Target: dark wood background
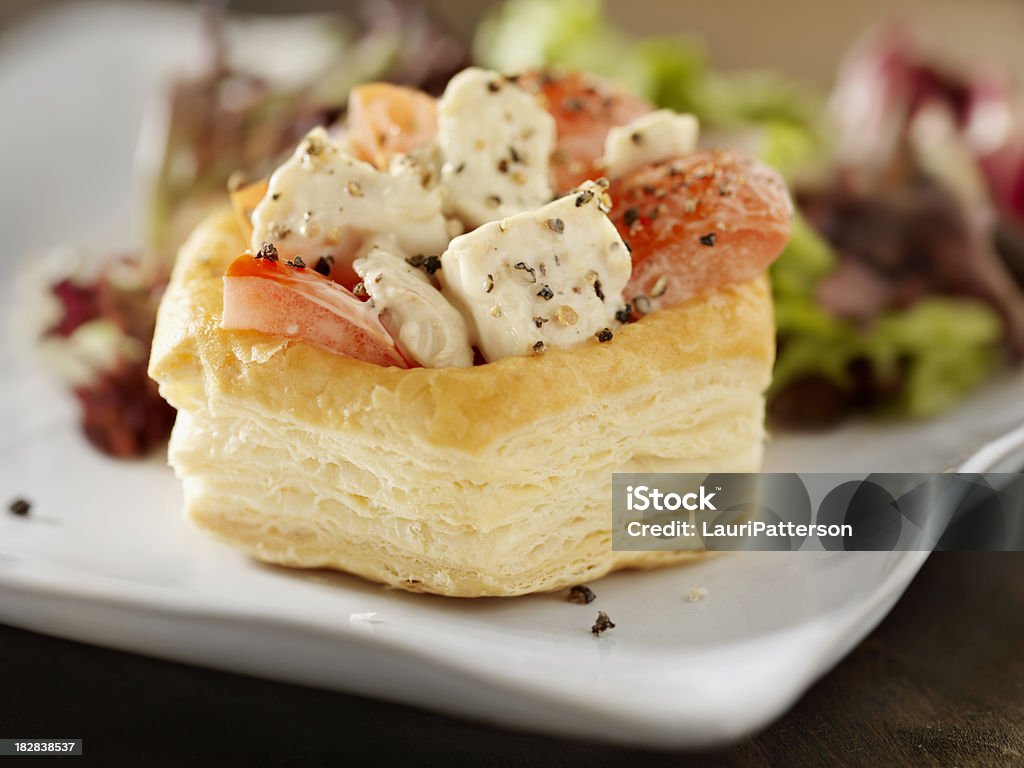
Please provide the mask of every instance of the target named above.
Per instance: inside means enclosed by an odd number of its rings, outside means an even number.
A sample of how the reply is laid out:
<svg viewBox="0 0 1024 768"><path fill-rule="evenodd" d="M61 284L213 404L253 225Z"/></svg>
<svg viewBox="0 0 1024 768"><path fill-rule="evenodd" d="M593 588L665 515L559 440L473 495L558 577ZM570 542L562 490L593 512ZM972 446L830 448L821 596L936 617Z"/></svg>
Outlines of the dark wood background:
<svg viewBox="0 0 1024 768"><path fill-rule="evenodd" d="M104 766L258 765L299 766L416 764L426 766L478 765L601 766L847 766L1022 766L1024 758L1024 553L942 553L933 555L894 611L844 662L811 689L793 710L763 733L730 748L710 753L652 753L513 733L362 698L263 681L90 647L0 626L0 737L83 737L87 761Z"/></svg>

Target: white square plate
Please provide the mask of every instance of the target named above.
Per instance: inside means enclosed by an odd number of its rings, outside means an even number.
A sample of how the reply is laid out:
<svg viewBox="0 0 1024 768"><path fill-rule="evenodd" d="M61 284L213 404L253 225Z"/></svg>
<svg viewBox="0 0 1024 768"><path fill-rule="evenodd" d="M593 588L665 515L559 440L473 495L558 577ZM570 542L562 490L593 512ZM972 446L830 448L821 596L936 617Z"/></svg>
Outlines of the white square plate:
<svg viewBox="0 0 1024 768"><path fill-rule="evenodd" d="M198 534L180 519L180 488L161 460L121 464L91 452L77 432L72 402L4 338L0 347L0 503L25 495L35 506L27 519L0 513L0 621L62 636L209 666L369 695L538 731L662 747L705 746L740 737L770 722L868 633L897 600L927 556L923 553L758 553L718 556L688 567L613 575L592 585L599 598L589 606L570 605L561 594L509 599L455 600L393 592L345 575L293 572L254 563ZM139 238L140 189L131 161L146 94L197 49L198 26L189 12L156 6L82 4L19 29L0 46L0 103L10 105L1 124L5 238L0 264L8 272L63 240L105 247L130 245ZM888 427L857 425L824 436L778 439L770 447L767 469L797 471L938 470L1024 418L1020 377L1002 380L941 420ZM598 608L607 612L618 626L599 639L589 633ZM686 601L693 586L709 591L703 601ZM1 305L11 306L8 281Z"/></svg>

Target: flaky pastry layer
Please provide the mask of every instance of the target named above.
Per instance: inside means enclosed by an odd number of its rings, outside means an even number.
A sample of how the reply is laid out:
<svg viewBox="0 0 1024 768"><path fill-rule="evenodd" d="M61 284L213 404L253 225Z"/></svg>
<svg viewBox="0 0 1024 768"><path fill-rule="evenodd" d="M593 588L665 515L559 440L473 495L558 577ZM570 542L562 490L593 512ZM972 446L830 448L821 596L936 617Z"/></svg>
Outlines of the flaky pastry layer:
<svg viewBox="0 0 1024 768"><path fill-rule="evenodd" d="M763 393L769 382L775 342L770 297L765 279L721 290L618 329L613 340L533 357L514 357L471 368L401 370L371 365L298 342L219 328L224 268L246 247L228 210L204 221L183 248L159 313L150 366L165 398L179 410L169 457L185 488L187 515L197 524L261 560L290 566L336 568L404 589L457 596L514 595L577 584L621 567L649 567L692 557L695 553L632 553L611 551L610 482L613 471L747 471L759 468L763 442Z"/></svg>

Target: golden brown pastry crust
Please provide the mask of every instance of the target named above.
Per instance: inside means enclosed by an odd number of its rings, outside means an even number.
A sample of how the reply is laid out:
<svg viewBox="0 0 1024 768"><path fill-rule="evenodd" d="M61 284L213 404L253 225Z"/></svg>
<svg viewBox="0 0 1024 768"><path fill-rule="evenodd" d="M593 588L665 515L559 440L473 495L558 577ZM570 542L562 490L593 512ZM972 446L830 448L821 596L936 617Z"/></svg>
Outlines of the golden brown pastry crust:
<svg viewBox="0 0 1024 768"><path fill-rule="evenodd" d="M385 368L260 333L220 329L223 271L245 246L230 211L224 209L203 223L184 246L160 309L149 370L164 395L180 412L170 458L185 485L189 515L199 524L261 559L294 566L339 568L405 589L463 596L522 593L565 586L623 567L644 567L684 558L688 555L610 551L610 473L615 470L745 471L758 468L763 440L763 393L768 384L775 349L770 297L765 278L721 290L618 329L613 340L533 357L513 357L473 368L410 369Z"/></svg>

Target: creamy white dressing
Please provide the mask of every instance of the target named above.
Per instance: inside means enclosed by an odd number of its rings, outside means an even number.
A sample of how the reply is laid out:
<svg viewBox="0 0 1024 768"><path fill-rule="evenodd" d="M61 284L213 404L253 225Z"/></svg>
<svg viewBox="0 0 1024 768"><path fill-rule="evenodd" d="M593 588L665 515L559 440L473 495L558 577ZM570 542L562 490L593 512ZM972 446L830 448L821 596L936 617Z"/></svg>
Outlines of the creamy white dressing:
<svg viewBox="0 0 1024 768"><path fill-rule="evenodd" d="M538 207L549 201L552 195L549 179L549 162L556 136L554 120L537 98L498 73L478 68L469 68L452 78L438 104L438 144L442 160L441 179L447 189L446 210L464 221L469 228Z"/></svg>
<svg viewBox="0 0 1024 768"><path fill-rule="evenodd" d="M388 233L402 250L412 253L440 253L450 239L449 227L442 212L442 194L439 188L424 185L422 171L413 164L396 164L392 172L384 172L348 155L332 142L323 128L316 128L305 137L293 155L271 175L267 194L254 211L252 245L255 251L263 241L274 243L283 258L292 259L299 255L310 267L322 256L332 255L338 263L347 264L367 240L381 233Z"/></svg>
<svg viewBox="0 0 1024 768"><path fill-rule="evenodd" d="M617 178L642 165L668 159L693 152L697 146L699 127L698 119L690 114L680 114L667 109L661 109L644 115L625 125L611 128L606 138L603 164L606 174L611 178Z"/></svg>
<svg viewBox="0 0 1024 768"><path fill-rule="evenodd" d="M385 172L350 156L343 132L332 137L322 128L314 129L270 179L268 193L253 213L253 249L266 240L275 244L283 259L302 258L310 268L325 254L355 271L372 301L359 304L360 314L380 319L405 357L427 367L472 366L476 346L487 361L572 347L592 339L607 340L621 322L626 305L622 294L632 272L629 251L606 214L609 203L604 187L591 181L564 197L550 203L549 160L555 145L555 122L536 98L499 73L471 67L453 78L438 104L437 140L393 159ZM659 110L609 132L602 161L609 176L617 177L641 165L694 151L699 126L694 116ZM432 276L410 263L440 254L440 269Z"/></svg>
<svg viewBox="0 0 1024 768"><path fill-rule="evenodd" d="M395 340L403 355L425 367L468 367L472 365L474 356L465 321L462 316L432 283L424 270L410 265L386 239L371 242L355 261L354 266L384 325Z"/></svg>
<svg viewBox="0 0 1024 768"><path fill-rule="evenodd" d="M603 187L588 181L580 189L541 208L484 225L453 240L441 258L442 269L437 273L444 292L466 317L475 343L488 362L509 356L542 353L550 349L569 348L594 337L600 330L617 328L616 315L625 305L622 294L632 272L629 252L606 213L607 200Z"/></svg>

